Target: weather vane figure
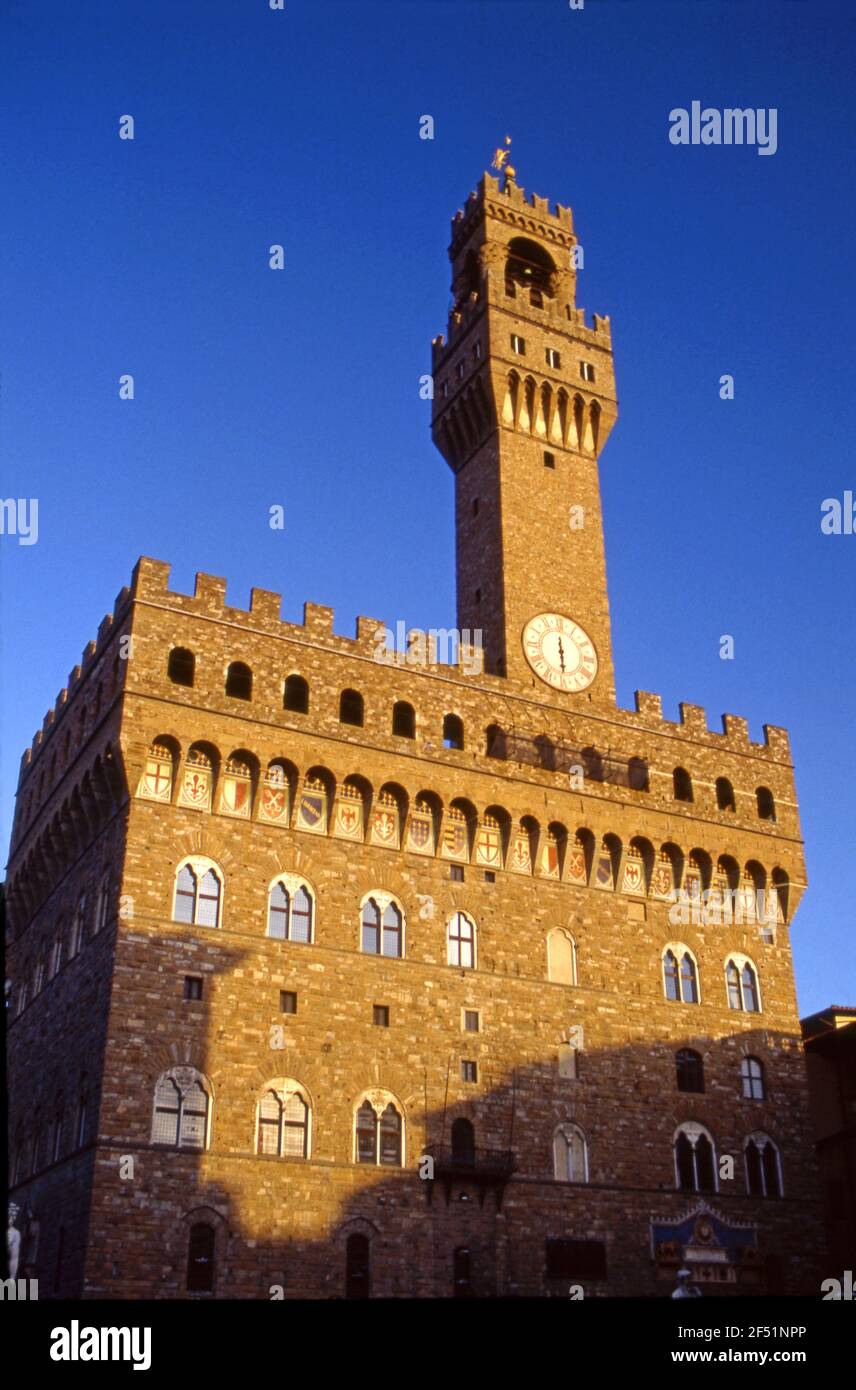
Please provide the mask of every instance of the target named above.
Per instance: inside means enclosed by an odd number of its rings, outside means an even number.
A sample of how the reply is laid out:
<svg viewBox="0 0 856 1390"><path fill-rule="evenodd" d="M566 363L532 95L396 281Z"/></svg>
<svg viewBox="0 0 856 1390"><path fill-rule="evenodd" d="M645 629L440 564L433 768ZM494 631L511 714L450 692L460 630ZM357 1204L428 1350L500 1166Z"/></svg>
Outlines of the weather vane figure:
<svg viewBox="0 0 856 1390"><path fill-rule="evenodd" d="M511 137L506 135L504 145L495 150L492 162L492 168L502 172L505 177L505 187L516 180L516 170L510 162L510 155Z"/></svg>

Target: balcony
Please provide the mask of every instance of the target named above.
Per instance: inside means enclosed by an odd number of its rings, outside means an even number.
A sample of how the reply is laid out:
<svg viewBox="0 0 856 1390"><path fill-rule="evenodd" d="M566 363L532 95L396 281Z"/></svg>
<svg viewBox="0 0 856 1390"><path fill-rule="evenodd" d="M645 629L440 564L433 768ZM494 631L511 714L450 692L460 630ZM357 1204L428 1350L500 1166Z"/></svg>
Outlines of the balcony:
<svg viewBox="0 0 856 1390"><path fill-rule="evenodd" d="M425 1147L424 1154L434 1161L434 1179L442 1182L448 1206L453 1184L475 1185L478 1193L479 1204L483 1207L485 1194L490 1188L496 1191L498 1209L501 1205L503 1192L506 1184L517 1168L516 1155L511 1151L463 1145L459 1146L432 1144ZM433 1183L428 1183L429 1202L433 1194Z"/></svg>

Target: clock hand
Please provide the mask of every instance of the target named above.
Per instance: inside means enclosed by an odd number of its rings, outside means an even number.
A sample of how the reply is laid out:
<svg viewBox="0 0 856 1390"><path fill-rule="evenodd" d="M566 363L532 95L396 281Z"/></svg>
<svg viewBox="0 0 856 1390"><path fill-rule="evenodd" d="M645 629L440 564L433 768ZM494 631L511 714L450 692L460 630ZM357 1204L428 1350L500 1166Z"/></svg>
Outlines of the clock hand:
<svg viewBox="0 0 856 1390"><path fill-rule="evenodd" d="M561 637L558 638L558 649L561 668L563 674L565 670L564 653Z"/></svg>

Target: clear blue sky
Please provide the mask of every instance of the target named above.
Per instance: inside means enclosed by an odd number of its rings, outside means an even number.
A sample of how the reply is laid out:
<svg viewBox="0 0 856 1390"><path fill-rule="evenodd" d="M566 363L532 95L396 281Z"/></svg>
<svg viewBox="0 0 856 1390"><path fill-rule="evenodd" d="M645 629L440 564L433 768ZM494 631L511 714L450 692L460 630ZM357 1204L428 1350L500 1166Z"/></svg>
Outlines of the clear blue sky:
<svg viewBox="0 0 856 1390"><path fill-rule="evenodd" d="M856 842L853 665L855 536L822 536L820 502L856 486L854 361L854 5L847 3L591 0L577 13L562 0L525 3L287 1L284 13L259 0L48 0L1 5L6 92L3 257L2 495L40 498L39 543L26 547L2 537L5 845L19 759L141 552L171 562L174 587L190 589L197 569L227 576L229 602L246 606L251 584L283 592L285 617L299 619L305 598L334 606L337 631L350 634L357 612L424 627L454 623L452 477L431 443L417 378L430 367L430 337L446 327L449 221L508 132L523 187L572 205L586 255L578 302L612 317L621 417L601 462L619 702L629 707L635 687L661 692L670 718L681 700L748 717L755 739L766 721L791 730L811 886L793 928L800 1010L856 1001L851 877ZM670 145L667 113L691 103L778 109L778 151ZM286 271L268 270L267 247L285 245ZM119 375L135 375L134 403L118 400ZM719 400L720 374L735 375L735 401ZM720 634L735 636L736 660L719 660ZM123 113L136 120L134 143L117 138ZM285 507L285 531L269 530L268 508ZM435 140L418 139L420 115L435 117Z"/></svg>

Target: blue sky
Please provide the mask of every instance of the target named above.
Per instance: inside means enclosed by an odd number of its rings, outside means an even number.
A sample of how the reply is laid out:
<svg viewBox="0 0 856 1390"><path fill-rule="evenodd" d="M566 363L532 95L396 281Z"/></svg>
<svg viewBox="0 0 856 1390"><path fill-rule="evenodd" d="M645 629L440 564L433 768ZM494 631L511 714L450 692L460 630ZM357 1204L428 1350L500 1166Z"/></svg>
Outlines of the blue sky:
<svg viewBox="0 0 856 1390"><path fill-rule="evenodd" d="M618 701L630 707L635 687L662 693L668 718L681 700L747 717L756 740L764 722L787 726L792 740L811 884L793 931L800 1011L856 1001L850 889L856 821L852 647L856 536L822 536L820 502L853 487L854 392L854 9L847 3L591 0L577 13L561 0L511 3L405 0L390 4L289 0L279 13L264 0L45 0L38 5L2 5L7 92L2 355L3 496L39 497L39 543L0 538L3 632L3 845L7 840L19 758L141 552L171 562L173 587L190 589L197 569L227 576L229 602L246 606L251 584L284 593L284 617L299 619L305 598L334 606L336 630L350 634L356 613L427 627L454 623L452 476L432 445L417 380L430 366L430 338L446 326L449 221L508 132L522 186L572 206L585 257L578 302L612 318L621 417L601 461ZM671 146L668 113L691 104L778 109L778 152L765 158L751 148ZM270 244L285 245L285 271L267 268ZM118 377L134 374L135 401L119 401ZM117 138L121 115L135 116L135 141ZM720 634L734 635L735 660L719 660ZM721 374L735 376L735 400L719 400ZM285 530L269 530L268 508L285 507ZM434 116L435 140L419 140L420 115Z"/></svg>

